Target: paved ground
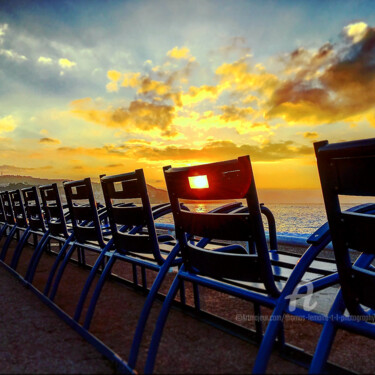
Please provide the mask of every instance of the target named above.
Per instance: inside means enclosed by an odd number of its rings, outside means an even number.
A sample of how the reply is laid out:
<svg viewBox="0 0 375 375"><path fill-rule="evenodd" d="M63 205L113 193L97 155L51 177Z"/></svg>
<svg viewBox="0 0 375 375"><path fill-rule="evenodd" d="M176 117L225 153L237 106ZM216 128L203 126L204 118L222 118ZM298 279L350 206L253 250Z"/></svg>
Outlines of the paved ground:
<svg viewBox="0 0 375 375"><path fill-rule="evenodd" d="M114 373L113 367L74 331L63 322L29 290L25 287L4 269L0 268L0 373ZM167 321L160 347L155 368L155 373L250 373L257 353L257 347L192 318L177 310L172 310ZM90 331L122 357L128 358L134 331L145 299L144 295L116 282L108 281L104 287L95 312ZM337 336L330 360L358 372L371 373L375 367L375 359L373 355L373 341L341 332ZM252 314L252 306L247 302L216 292L201 289L202 308L245 326L254 326L247 318ZM68 313L73 314L88 271L69 263L56 296L56 303ZM321 325L286 318L285 324L287 341L302 348L309 353L313 353L321 331ZM152 332L161 304L156 301L147 326L136 368L140 373L143 369ZM270 373L307 373L305 369L282 359L277 355L273 355L266 370ZM52 263L56 257L44 253L33 283L36 288L43 290ZM32 252L32 248L26 248L22 256L17 270L21 275L25 274ZM130 269L120 262L115 264L114 271L119 274L129 274ZM173 275L169 273L163 289L167 290ZM187 287L187 301L192 299L191 288ZM9 264L12 252L10 251L5 261ZM86 303L82 316L88 307ZM244 317L240 322L237 316Z"/></svg>
<svg viewBox="0 0 375 375"><path fill-rule="evenodd" d="M89 344L57 317L57 315L39 300L31 291L26 288L2 267L0 269L0 373L70 373L110 374L114 373L113 366Z"/></svg>

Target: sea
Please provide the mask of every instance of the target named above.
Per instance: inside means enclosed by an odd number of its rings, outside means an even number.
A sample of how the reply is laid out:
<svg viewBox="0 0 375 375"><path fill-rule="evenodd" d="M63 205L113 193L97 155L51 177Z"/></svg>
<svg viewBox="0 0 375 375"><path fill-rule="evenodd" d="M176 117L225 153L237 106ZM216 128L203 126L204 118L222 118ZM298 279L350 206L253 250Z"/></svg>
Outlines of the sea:
<svg viewBox="0 0 375 375"><path fill-rule="evenodd" d="M320 203L297 204L277 203L272 204L267 204L267 206L272 212L275 218L277 232L281 234L299 234L310 235L317 229L327 221L327 219L324 204ZM188 206L190 210L203 213L209 211L218 206L218 204L203 204L192 204ZM168 215L157 221L161 222L168 223L173 223L172 215ZM342 209L347 209L359 203L348 203L342 205ZM267 223L265 222L265 227L267 227Z"/></svg>

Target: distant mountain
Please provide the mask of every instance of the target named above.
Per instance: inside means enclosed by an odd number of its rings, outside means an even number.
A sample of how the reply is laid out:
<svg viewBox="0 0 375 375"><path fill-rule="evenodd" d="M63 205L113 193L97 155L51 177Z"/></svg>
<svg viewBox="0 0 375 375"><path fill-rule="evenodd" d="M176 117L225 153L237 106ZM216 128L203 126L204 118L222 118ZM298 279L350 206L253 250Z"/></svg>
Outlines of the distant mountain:
<svg viewBox="0 0 375 375"><path fill-rule="evenodd" d="M0 178L0 191L21 189L33 186L38 186L50 184L57 183L60 194L63 202L65 202L65 196L62 182L67 180L65 179L49 179L37 178L29 176L7 175L2 175ZM148 193L150 198L151 203L161 203L168 202L169 199L166 191L162 189L159 189L147 184ZM97 201L104 203L104 199L102 193L102 189L100 183L94 182L92 184L94 194Z"/></svg>
<svg viewBox="0 0 375 375"><path fill-rule="evenodd" d="M36 178L31 176L9 175L1 175L0 178L0 189L4 186L8 186L10 184L24 184L30 186L38 185L36 186L38 186L46 184L50 184L54 182L60 183L65 180L61 179L52 179Z"/></svg>

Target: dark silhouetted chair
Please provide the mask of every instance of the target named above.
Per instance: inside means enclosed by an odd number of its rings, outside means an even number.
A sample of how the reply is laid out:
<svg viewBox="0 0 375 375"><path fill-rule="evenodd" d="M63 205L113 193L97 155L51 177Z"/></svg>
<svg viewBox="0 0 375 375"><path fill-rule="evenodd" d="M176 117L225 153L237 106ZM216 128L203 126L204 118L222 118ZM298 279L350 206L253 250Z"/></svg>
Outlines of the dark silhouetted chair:
<svg viewBox="0 0 375 375"><path fill-rule="evenodd" d="M10 191L0 192L2 200L5 213L8 225L12 227L2 248L0 256L0 260L4 260L12 240L16 237L17 243L16 248L14 254L16 255L19 251L19 249L22 249L29 236L30 227L28 223L24 206L22 199L20 190L14 190ZM13 256L12 263L15 261ZM21 232L23 233L21 237Z"/></svg>
<svg viewBox="0 0 375 375"><path fill-rule="evenodd" d="M2 225L0 231L0 239L2 239L4 235L8 235L10 241L14 234L17 229L15 226L15 220L12 208L11 209L11 204L8 191L2 191L0 194L0 222ZM4 259L3 254L2 250L0 253L0 259ZM10 232L14 231L10 236ZM3 246L5 246L5 242Z"/></svg>
<svg viewBox="0 0 375 375"><path fill-rule="evenodd" d="M297 288L295 294L303 295L310 286L316 291L333 284L337 279L336 269L332 261L312 263L317 255L329 241L326 227L316 234L312 244L302 258L295 254L282 252L274 248L269 251L264 230L256 188L249 156L232 160L204 165L180 168L164 167L164 173L174 218L177 238L181 248L183 264L176 276L165 300L154 331L148 354L145 372L149 373L153 371L156 356L164 325L173 300L182 281L187 280L200 285L248 300L253 302L255 307L262 305L273 308L279 304L283 305L272 341L278 338L280 346L284 346L282 316L286 312L306 317L310 313L299 308L288 311L288 296ZM244 199L244 207L229 213L202 213L183 211L180 206L180 200L208 201L213 200L237 200ZM223 241L214 248L204 249L188 241L187 234ZM266 364L272 349L271 344L262 360ZM282 296L283 288L288 280L290 293ZM262 336L262 326L256 323L258 341ZM271 239L271 245L276 247L276 241ZM299 271L293 270L297 262ZM260 314L260 310L254 309L256 315Z"/></svg>
<svg viewBox="0 0 375 375"><path fill-rule="evenodd" d="M168 256L172 252L172 260L169 265L173 266L181 263L180 260L174 260L177 252L172 250L176 247L176 240L171 235L157 235L153 221L171 212L169 204L162 204L151 207L143 171L140 169L133 172L112 176L101 176L101 182L111 230L115 252L111 255L94 292L86 318L84 327L89 328L90 324L99 295L105 281L117 259L132 263L133 285L138 286L137 267L141 267L142 285L143 290L148 290L146 268L158 272ZM140 204L130 204L125 202L129 200L134 203L138 199Z"/></svg>
<svg viewBox="0 0 375 375"><path fill-rule="evenodd" d="M22 189L22 193L24 200L24 209L19 211L23 212L22 213L22 217L25 213L27 217L29 230L25 233L24 240L19 245L13 256L11 263L11 267L16 270L22 251L29 237L33 234L34 238L34 244L35 248L30 262L33 263L36 254L38 254L40 247L44 246L44 243L48 237L48 231L44 219L42 212L36 187L35 187L26 188ZM38 241L38 237L42 238ZM20 195L18 199L21 199ZM18 207L14 205L15 208ZM17 206L20 207L21 205Z"/></svg>
<svg viewBox="0 0 375 375"><path fill-rule="evenodd" d="M46 226L47 238L42 243L38 250L34 252L33 257L30 262L25 278L29 283L33 283L34 275L44 250L48 250L52 252L51 242L56 241L59 245L59 249L45 286L44 294L48 295L54 277L60 263L65 255L67 250L71 247L74 236L71 229L68 229L67 221L69 218L69 214L63 207L57 185L58 184L54 183L48 185L40 186L39 189L42 203L41 204L43 218ZM33 206L41 203L34 201ZM32 209L39 211L36 207Z"/></svg>
<svg viewBox="0 0 375 375"><path fill-rule="evenodd" d="M364 140L331 144L326 141L314 143L322 189L340 281L341 289L336 298L323 329L310 369L310 373L321 373L327 360L337 330L342 329L371 338L375 340L375 269L372 264L375 254L374 236L375 230L375 222L374 209L363 212L359 211L353 212L343 211L339 196L354 196L369 197L372 201L375 194L375 138ZM354 263L351 262L351 254L354 250L361 254Z"/></svg>
<svg viewBox="0 0 375 375"><path fill-rule="evenodd" d="M61 280L67 264L71 258L74 251L77 250L79 264L86 267L85 252L89 251L97 254L97 258L87 279L83 289L73 318L78 321L80 317L84 303L96 273L99 269L99 267L104 266L106 254L112 249L113 241L104 237L101 221L106 214L103 210L98 211L93 192L90 177L79 181L64 182L64 188L70 215L73 237L69 248L60 264L49 295L50 300L53 301L55 297Z"/></svg>

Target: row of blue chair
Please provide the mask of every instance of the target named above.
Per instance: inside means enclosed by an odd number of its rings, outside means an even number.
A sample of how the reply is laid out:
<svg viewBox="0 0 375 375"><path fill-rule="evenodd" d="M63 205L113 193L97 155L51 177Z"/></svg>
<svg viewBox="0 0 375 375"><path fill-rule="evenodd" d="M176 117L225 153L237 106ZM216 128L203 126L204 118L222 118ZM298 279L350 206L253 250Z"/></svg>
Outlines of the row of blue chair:
<svg viewBox="0 0 375 375"><path fill-rule="evenodd" d="M34 250L23 280L31 286L43 252L52 250L50 244L53 239L61 244L43 292L39 293L47 304L57 309L54 300L65 269L76 250L78 265L87 266L86 252L96 254L96 260L91 268L72 317L59 312L74 328L111 358L116 360L122 371L133 372L137 367L137 360L146 323L152 307L167 273L173 266L178 269L165 299L152 336L145 368L146 373L153 373L159 344L167 317L179 291L182 305L187 308L184 293L186 280L192 283L194 294L194 311L201 313L199 285L253 302L255 314L261 315L261 305L272 309L272 315L264 335L260 319L256 319L256 336L260 347L253 371L257 373L265 372L274 344L282 349L286 345L283 333L283 316L290 313L325 325L310 368L311 372L322 372L337 330L341 328L375 338L375 331L372 322L374 303L372 284L375 280L372 263L374 255L371 232L374 221L375 204L363 204L346 211L340 209L338 195L374 195L374 181L375 139L339 144L316 143L315 147L329 224L322 225L308 240L309 246L302 256L278 250L275 223L271 212L259 202L250 160L248 156L228 161L181 168L164 167L164 172L170 203L151 207L142 170L114 176L100 176L105 206L98 205L94 198L90 179L63 183L67 205L62 205L56 184L40 187L41 205L36 187L28 188L21 191L0 192L0 220L3 224L0 235L6 237L0 255L0 260L3 264L13 238L18 241L8 268L15 272L24 247L33 233ZM141 289L148 292L136 329L129 357L125 363L88 332L104 284L118 259L132 264L133 286L139 287L137 268L141 269ZM290 307L291 298L303 297L310 291L316 292L339 283L342 287L327 317L300 307ZM154 221L172 211L175 227L175 235L157 234ZM232 201L206 213L189 211L189 201ZM318 256L332 239L334 248L335 260ZM81 316L94 279L100 273L83 320ZM147 268L158 274L149 290L147 284ZM349 248L363 253L353 265L349 256ZM268 243L262 213L266 218L269 234ZM344 315L347 308L350 316Z"/></svg>

